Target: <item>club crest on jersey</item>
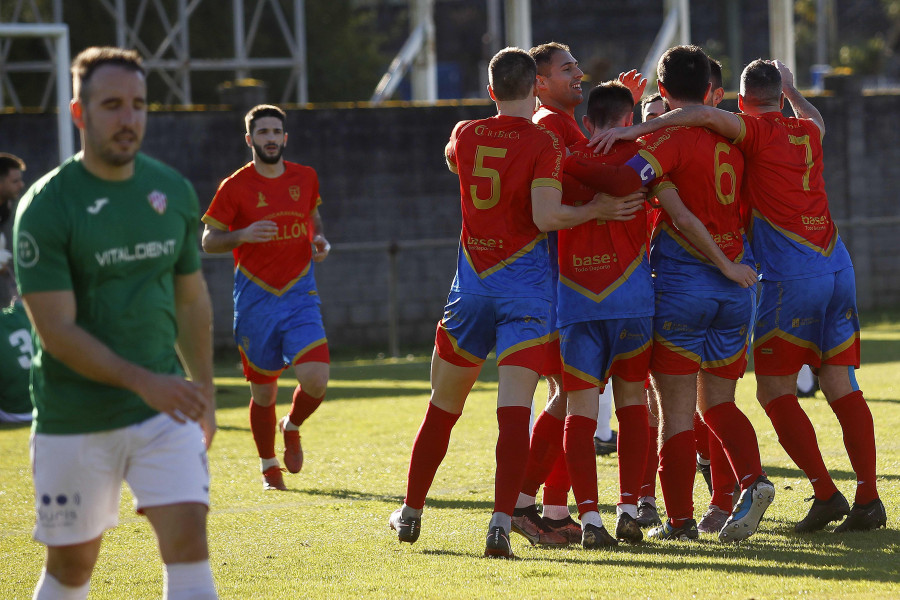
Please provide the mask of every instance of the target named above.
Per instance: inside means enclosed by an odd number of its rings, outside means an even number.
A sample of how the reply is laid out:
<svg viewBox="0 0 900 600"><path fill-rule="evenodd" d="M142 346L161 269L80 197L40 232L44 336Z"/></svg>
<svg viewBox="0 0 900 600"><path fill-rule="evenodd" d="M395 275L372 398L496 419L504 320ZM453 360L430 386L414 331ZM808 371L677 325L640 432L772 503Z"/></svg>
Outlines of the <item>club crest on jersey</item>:
<svg viewBox="0 0 900 600"><path fill-rule="evenodd" d="M289 193L292 200L296 202L300 199L300 186L294 185L289 187Z"/></svg>
<svg viewBox="0 0 900 600"><path fill-rule="evenodd" d="M258 192L258 201L257 208L269 206L267 204L265 195L261 192Z"/></svg>
<svg viewBox="0 0 900 600"><path fill-rule="evenodd" d="M165 212L167 205L167 198L165 194L157 190L153 190L147 197L149 203L156 212L161 215Z"/></svg>

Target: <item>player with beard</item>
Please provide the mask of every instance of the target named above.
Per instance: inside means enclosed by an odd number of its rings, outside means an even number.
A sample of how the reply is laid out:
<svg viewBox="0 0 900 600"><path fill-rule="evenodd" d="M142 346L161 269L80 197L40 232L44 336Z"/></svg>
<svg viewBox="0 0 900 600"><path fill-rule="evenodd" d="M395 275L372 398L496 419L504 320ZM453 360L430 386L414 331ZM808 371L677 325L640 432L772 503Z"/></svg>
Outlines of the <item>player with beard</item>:
<svg viewBox="0 0 900 600"><path fill-rule="evenodd" d="M286 490L280 465L275 453L276 426L284 436L284 465L290 473L300 472L304 461L298 428L324 400L329 374L329 355L311 263L324 260L330 250L317 206L321 203L317 174L312 168L284 160L282 155L288 136L285 130L286 113L274 105L258 105L247 112L245 141L252 151L253 160L223 181L202 220L206 224L201 242L205 251L212 253L232 251L234 258L234 338L240 350L244 373L251 386L250 425L259 455L265 490ZM292 366L299 383L294 391L290 412L279 421L276 415L277 380L283 370Z"/></svg>

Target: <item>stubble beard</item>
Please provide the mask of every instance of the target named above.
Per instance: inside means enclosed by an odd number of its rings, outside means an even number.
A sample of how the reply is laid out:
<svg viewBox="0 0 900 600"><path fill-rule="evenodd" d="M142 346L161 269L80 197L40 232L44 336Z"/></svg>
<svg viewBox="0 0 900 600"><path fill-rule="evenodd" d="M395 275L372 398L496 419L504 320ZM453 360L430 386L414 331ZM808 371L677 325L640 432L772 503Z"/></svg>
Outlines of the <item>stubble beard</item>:
<svg viewBox="0 0 900 600"><path fill-rule="evenodd" d="M264 147L261 146L254 143L253 146L256 157L263 163L272 165L280 162L282 158L284 146L279 144L277 153L272 156L266 154Z"/></svg>

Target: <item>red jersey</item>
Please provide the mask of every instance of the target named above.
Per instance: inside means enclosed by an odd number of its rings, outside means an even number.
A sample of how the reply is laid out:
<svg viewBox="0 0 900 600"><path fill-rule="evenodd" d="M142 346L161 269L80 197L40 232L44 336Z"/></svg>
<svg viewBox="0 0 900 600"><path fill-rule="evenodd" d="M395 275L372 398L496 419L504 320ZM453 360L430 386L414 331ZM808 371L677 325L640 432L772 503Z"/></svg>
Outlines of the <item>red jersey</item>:
<svg viewBox="0 0 900 600"><path fill-rule="evenodd" d="M321 201L317 175L311 167L285 161L285 172L277 178L269 178L259 174L251 161L223 181L202 220L206 224L224 231L243 229L260 220L272 220L278 225L278 233L272 240L262 243L244 243L233 249L235 269L268 292L280 296L289 289L308 271L312 255L311 240L313 233L311 219Z"/></svg>
<svg viewBox="0 0 900 600"><path fill-rule="evenodd" d="M574 118L566 113L560 110L547 105L541 105L532 118L533 122L542 125L553 132L562 141L564 146L567 148L587 139Z"/></svg>
<svg viewBox="0 0 900 600"><path fill-rule="evenodd" d="M498 115L487 119L460 122L455 127L445 151L448 167L459 176L462 214L462 227L456 280L452 290L502 296L528 294L550 298L549 261L545 235L533 222L531 190L536 187L548 186L561 190L562 149L556 135L524 118Z"/></svg>

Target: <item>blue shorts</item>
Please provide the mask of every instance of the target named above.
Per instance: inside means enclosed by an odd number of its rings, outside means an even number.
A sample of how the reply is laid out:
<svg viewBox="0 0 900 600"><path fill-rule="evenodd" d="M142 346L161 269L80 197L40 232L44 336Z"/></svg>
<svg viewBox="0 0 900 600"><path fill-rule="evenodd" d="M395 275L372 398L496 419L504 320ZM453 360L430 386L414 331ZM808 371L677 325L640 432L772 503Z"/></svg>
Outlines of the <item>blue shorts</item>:
<svg viewBox="0 0 900 600"><path fill-rule="evenodd" d="M303 362L329 362L326 337L319 306L320 302L317 295L303 295L292 298L291 312L255 312L251 310L236 314L234 324L234 338L241 353L245 377L255 383L267 383L275 380L286 367Z"/></svg>
<svg viewBox="0 0 900 600"><path fill-rule="evenodd" d="M484 296L461 292L450 292L443 317L438 325L435 342L439 357L458 366L476 366L482 364L491 350L496 348L497 361L499 365L512 365L521 366L539 372L546 358L546 347L550 333L550 301L538 298L513 298Z"/></svg>
<svg viewBox="0 0 900 600"><path fill-rule="evenodd" d="M637 382L646 380L649 368L652 342L652 316L625 319L615 319L579 322L564 326L560 331L560 344L563 366L563 385L566 390L576 390L602 387L610 375L615 375L627 381Z"/></svg>
<svg viewBox="0 0 900 600"><path fill-rule="evenodd" d="M806 364L816 367L826 364L860 366L859 323L856 302L855 277L852 267L832 273L801 279L781 281L764 281L759 303L758 317L755 326L753 348L755 372L760 375L778 376L796 373Z"/></svg>
<svg viewBox="0 0 900 600"><path fill-rule="evenodd" d="M727 379L740 379L746 368L750 329L755 309L755 288L740 288L736 284L734 290L660 290L656 292L653 353L650 370L669 375L680 375L696 373L701 369Z"/></svg>

